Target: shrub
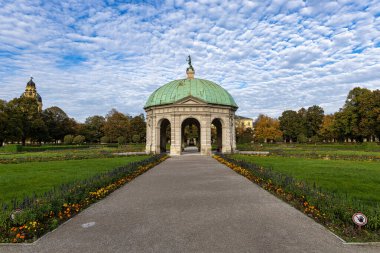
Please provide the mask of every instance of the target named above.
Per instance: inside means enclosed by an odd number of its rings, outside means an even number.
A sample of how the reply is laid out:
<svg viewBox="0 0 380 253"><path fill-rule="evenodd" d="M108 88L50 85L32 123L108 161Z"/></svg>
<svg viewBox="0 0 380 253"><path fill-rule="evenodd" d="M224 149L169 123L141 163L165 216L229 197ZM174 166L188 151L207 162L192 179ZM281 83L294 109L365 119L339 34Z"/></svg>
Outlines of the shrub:
<svg viewBox="0 0 380 253"><path fill-rule="evenodd" d="M18 152L22 151L22 146L18 144L7 144L9 145L4 145L4 146L0 148L0 152Z"/></svg>
<svg viewBox="0 0 380 253"><path fill-rule="evenodd" d="M100 142L105 144L110 143L110 138L108 136L104 136L100 138Z"/></svg>
<svg viewBox="0 0 380 253"><path fill-rule="evenodd" d="M73 143L76 144L83 144L85 140L85 137L81 135L79 135L75 136L75 138L73 139Z"/></svg>
<svg viewBox="0 0 380 253"><path fill-rule="evenodd" d="M302 133L297 136L297 141L300 143L306 143L307 141L307 137L303 134Z"/></svg>
<svg viewBox="0 0 380 253"><path fill-rule="evenodd" d="M73 143L74 137L73 135L67 135L65 136L64 137L64 144L69 145Z"/></svg>
<svg viewBox="0 0 380 253"><path fill-rule="evenodd" d="M140 135L136 134L132 136L132 141L133 143L137 143L140 142Z"/></svg>
<svg viewBox="0 0 380 253"><path fill-rule="evenodd" d="M312 143L316 143L319 142L319 137L317 135L313 135L315 136L312 136L310 140Z"/></svg>
<svg viewBox="0 0 380 253"><path fill-rule="evenodd" d="M117 138L117 141L119 145L125 145L126 143L127 142L125 137L123 136L121 136Z"/></svg>

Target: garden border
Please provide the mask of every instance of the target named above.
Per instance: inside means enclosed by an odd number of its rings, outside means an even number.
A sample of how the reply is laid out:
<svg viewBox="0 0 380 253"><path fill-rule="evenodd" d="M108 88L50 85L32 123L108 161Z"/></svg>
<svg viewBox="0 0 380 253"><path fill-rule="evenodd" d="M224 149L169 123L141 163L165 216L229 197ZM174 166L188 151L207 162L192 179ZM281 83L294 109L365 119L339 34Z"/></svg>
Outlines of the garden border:
<svg viewBox="0 0 380 253"><path fill-rule="evenodd" d="M103 199L136 178L168 158L168 155L157 155L138 162L130 163L126 166L116 168L106 173L100 174L91 178L70 184L63 189L67 194L59 193L57 196L53 190L52 195L45 195L45 198L38 198L26 203L23 207L27 215L30 211L33 216L26 216L21 222L14 220L19 214L12 211L12 216L7 216L5 225L1 228L4 232L0 245L15 245L19 244L24 245L31 245L60 226L71 220L71 218L75 216L93 204ZM73 198L71 195L77 193L81 194ZM45 205L49 206L47 211ZM53 202L57 202L54 206Z"/></svg>
<svg viewBox="0 0 380 253"><path fill-rule="evenodd" d="M340 224L333 220L332 220L316 206L311 205L308 200L307 192L290 192L281 182L278 184L272 182L277 177L268 177L268 175L283 177L284 175L281 174L277 175L271 171L265 175L259 175L265 173L266 169L260 166L244 161L236 160L233 158L227 157L224 155L214 155L213 158L246 178L268 192L305 214L307 217L312 219L324 227L344 244L351 245L380 245L380 241L370 241L366 242L354 241L353 242L347 241L334 232L341 225L343 229L345 224L342 220ZM300 183L289 177L286 177L285 181L289 178L291 183ZM254 169L250 168L251 169L244 168L243 164L255 167ZM377 236L377 232L369 230ZM302 185L304 183L300 181ZM289 194L290 198L288 199Z"/></svg>

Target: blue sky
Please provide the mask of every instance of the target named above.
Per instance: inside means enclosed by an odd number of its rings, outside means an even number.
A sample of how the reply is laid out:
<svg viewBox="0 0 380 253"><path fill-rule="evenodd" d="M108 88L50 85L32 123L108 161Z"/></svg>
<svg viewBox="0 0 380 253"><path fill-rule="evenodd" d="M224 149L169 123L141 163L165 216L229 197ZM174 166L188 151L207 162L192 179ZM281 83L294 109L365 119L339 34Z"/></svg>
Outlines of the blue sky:
<svg viewBox="0 0 380 253"><path fill-rule="evenodd" d="M32 75L44 102L44 107L57 106L82 123L90 115L104 115L113 108L132 115L143 113L143 106L148 97L155 89L172 80L185 77L186 57L190 53L197 77L207 79L218 83L232 94L240 108L237 114L254 118L261 113L277 118L283 110L320 105L328 114L337 111L343 104L348 91L357 86L380 89L380 1L281 0L267 1L217 1L213 0L191 1L102 1L98 0L36 1L0 0L0 99L9 100L20 95L24 89L26 83Z"/></svg>

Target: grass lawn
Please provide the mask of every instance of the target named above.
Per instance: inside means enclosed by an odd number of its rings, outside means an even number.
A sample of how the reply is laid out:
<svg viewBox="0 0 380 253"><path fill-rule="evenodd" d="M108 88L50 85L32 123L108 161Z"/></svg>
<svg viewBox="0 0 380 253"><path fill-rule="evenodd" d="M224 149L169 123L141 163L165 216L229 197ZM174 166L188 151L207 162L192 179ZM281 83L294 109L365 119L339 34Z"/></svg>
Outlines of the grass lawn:
<svg viewBox="0 0 380 253"><path fill-rule="evenodd" d="M266 168L271 168L276 171L289 175L297 179L310 183L312 186L315 181L316 186L331 192L345 194L350 198L355 198L374 203L380 201L380 162L363 161L330 160L281 157L271 156L267 157L240 155L231 155L236 159L246 160L262 166Z"/></svg>
<svg viewBox="0 0 380 253"><path fill-rule="evenodd" d="M49 191L55 186L58 186L62 184L90 177L98 173L104 172L129 163L142 160L150 156L131 156L129 157L107 158L76 160L55 161L45 162L33 162L18 164L0 164L0 203L5 202L9 202L15 198L20 200L25 196L29 196L34 193L39 194Z"/></svg>
<svg viewBox="0 0 380 253"><path fill-rule="evenodd" d="M250 143L242 144L237 144L237 150L255 150L259 151L259 150L263 151L280 150L285 151L289 150L304 151L327 151L327 152L331 151L333 152L341 150L352 151L376 152L380 152L380 145L376 143L365 143L358 144L352 143L336 143L312 144L287 143L267 143L261 144L257 143L249 144Z"/></svg>

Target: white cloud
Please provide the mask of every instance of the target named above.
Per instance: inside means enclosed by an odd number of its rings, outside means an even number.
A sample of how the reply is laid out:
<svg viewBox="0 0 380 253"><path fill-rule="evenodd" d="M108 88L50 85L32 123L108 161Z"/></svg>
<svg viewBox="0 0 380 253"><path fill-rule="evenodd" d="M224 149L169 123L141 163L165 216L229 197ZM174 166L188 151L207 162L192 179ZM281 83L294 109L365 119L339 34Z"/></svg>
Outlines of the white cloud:
<svg viewBox="0 0 380 253"><path fill-rule="evenodd" d="M191 53L197 77L208 79L219 83L231 93L240 107L238 114L255 117L260 113L277 116L285 109L297 109L315 104L323 106L328 114L338 110L349 90L358 85L372 89L379 88L380 58L379 54L380 30L380 6L375 0L363 6L356 1L341 2L319 1L168 1L164 3L157 1L149 1L143 4L110 4L100 1L79 1L49 2L42 4L38 1L19 1L5 1L0 11L0 99L8 100L21 94L30 75L34 76L39 92L43 98L45 108L54 105L61 107L71 116L81 121L94 114L104 115L113 107L126 113L135 114L143 112L142 108L150 93L165 83L185 76L186 56Z"/></svg>

